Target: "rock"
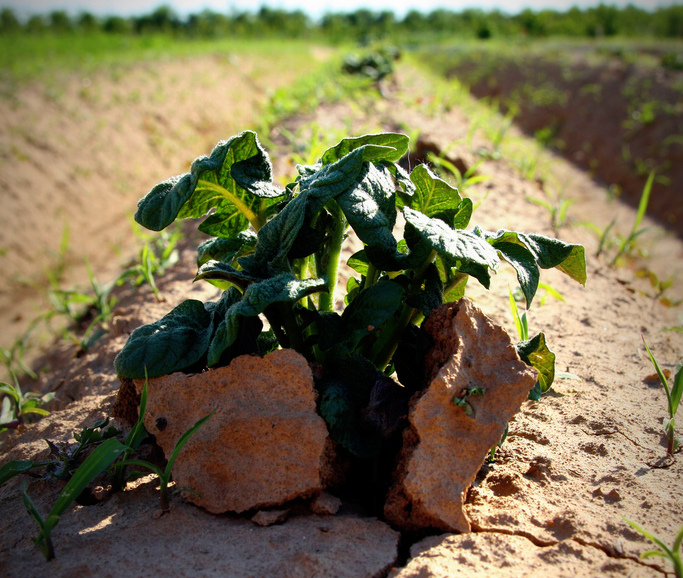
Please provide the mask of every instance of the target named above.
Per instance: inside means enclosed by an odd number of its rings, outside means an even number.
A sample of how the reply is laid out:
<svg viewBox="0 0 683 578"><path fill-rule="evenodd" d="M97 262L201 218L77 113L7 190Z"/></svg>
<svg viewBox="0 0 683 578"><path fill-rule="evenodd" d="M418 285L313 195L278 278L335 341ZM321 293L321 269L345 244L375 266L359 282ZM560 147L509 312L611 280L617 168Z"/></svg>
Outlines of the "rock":
<svg viewBox="0 0 683 578"><path fill-rule="evenodd" d="M144 418L145 428L152 433L168 459L179 438L201 418L217 408L216 414L193 435L180 453L173 467L173 475L177 488L193 490L184 494L185 498L213 513L236 512L281 505L296 498L309 498L324 489L321 475L329 458L327 427L316 411L316 398L311 371L305 359L292 350L277 350L264 357L241 356L233 360L229 366L194 375L178 373L149 380L147 409ZM144 380L135 380L135 386L139 394L144 386Z"/></svg>
<svg viewBox="0 0 683 578"><path fill-rule="evenodd" d="M259 526L265 527L283 523L286 521L290 511L289 509L277 509L273 510L261 510L251 518L252 522Z"/></svg>
<svg viewBox="0 0 683 578"><path fill-rule="evenodd" d="M428 376L433 376L428 387L411 400L409 423L403 435L403 446L387 497L384 513L390 523L402 530L434 528L446 531L469 532L470 524L463 509L463 493L473 481L491 447L499 442L508 422L518 410L536 381L535 374L519 357L510 338L502 328L491 321L466 298L454 304L445 304L431 314L424 326L436 343L427 361ZM463 399L462 406L455 405L455 398ZM482 388L479 395L471 388Z"/></svg>
<svg viewBox="0 0 683 578"><path fill-rule="evenodd" d="M321 515L335 515L339 510L342 503L340 499L327 492L323 492L311 501L310 508L313 513Z"/></svg>

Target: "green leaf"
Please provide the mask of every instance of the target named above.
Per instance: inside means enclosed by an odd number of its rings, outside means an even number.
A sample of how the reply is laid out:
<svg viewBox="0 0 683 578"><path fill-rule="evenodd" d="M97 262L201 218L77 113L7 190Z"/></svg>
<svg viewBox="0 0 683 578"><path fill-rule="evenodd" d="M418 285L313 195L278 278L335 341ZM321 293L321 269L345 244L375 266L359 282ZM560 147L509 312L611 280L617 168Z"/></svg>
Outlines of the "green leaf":
<svg viewBox="0 0 683 578"><path fill-rule="evenodd" d="M48 516L61 516L71 504L80 494L91 481L106 469L121 455L129 448L116 439L110 438L98 446L84 461L81 465L74 473L71 479L64 488Z"/></svg>
<svg viewBox="0 0 683 578"><path fill-rule="evenodd" d="M257 238L256 233L251 230L240 231L236 237L228 239L222 238L212 238L201 243L197 249L197 266L199 267L211 260L220 261L229 265L236 258L253 251Z"/></svg>
<svg viewBox="0 0 683 578"><path fill-rule="evenodd" d="M115 360L115 368L119 376L134 379L143 379L147 368L149 377L156 377L183 370L197 363L206 353L210 343L212 328L212 317L202 302L195 300L186 300L175 308L161 319L154 323L140 327L133 332Z"/></svg>
<svg viewBox="0 0 683 578"><path fill-rule="evenodd" d="M421 213L405 207L404 212L406 220L440 257L451 266L455 265L460 270L474 276L482 282L488 269L496 270L499 263L498 253L486 240L471 232L452 229L442 221L438 219L432 219Z"/></svg>
<svg viewBox="0 0 683 578"><path fill-rule="evenodd" d="M240 259L239 263L247 273L264 278L290 271L289 260L290 253L305 226L332 200L344 196L339 201L352 226L359 226L361 230L356 232L373 244L392 243L393 237L386 232L393 222L389 214L394 201L393 197L394 185L389 173L384 169L366 162L367 147L375 145L363 144L333 163L309 168L299 178L300 192L274 217L259 230L257 246L253 255ZM391 148L379 147L390 157ZM370 204L367 208L362 205L366 202Z"/></svg>
<svg viewBox="0 0 683 578"><path fill-rule="evenodd" d="M193 174L187 173L182 175L175 176L155 186L145 197L140 200L134 217L136 222L153 231L160 231L174 222L183 206L193 194L196 185L197 179Z"/></svg>
<svg viewBox="0 0 683 578"><path fill-rule="evenodd" d="M551 386L554 380L555 374L555 355L547 346L544 333L540 333L529 340L520 342L516 344L516 348L522 360L529 365L535 368L538 372L538 383L541 393L545 393Z"/></svg>
<svg viewBox="0 0 683 578"><path fill-rule="evenodd" d="M443 295L444 287L440 277L437 266L432 262L425 271L424 289L415 294L409 296L406 302L409 306L420 311L426 317L443 303Z"/></svg>
<svg viewBox="0 0 683 578"><path fill-rule="evenodd" d="M360 180L349 187L342 193L335 197L347 220L362 242L376 249L380 248L383 253L392 254L396 252L397 243L392 233L396 221L395 188L392 176L388 169L367 163Z"/></svg>
<svg viewBox="0 0 683 578"><path fill-rule="evenodd" d="M238 335L240 317L253 317L258 315L271 305L277 303L293 303L313 293L326 290L327 285L325 279L308 279L300 280L290 273L284 273L275 277L251 284L245 291L241 299L228 308L223 319L218 326L209 347L208 354L208 366L215 366L220 360L221 356L225 350L234 343Z"/></svg>
<svg viewBox="0 0 683 578"><path fill-rule="evenodd" d="M364 160L383 160L389 162L398 162L408 150L409 141L409 137L403 134L395 133L379 133L344 139L323 153L321 160L323 164L330 164L339 160L351 152L359 148L364 148Z"/></svg>
<svg viewBox="0 0 683 578"><path fill-rule="evenodd" d="M353 351L363 337L376 330L390 318L401 306L404 290L400 285L391 281L385 281L376 284L361 292L357 296L347 307L342 314L340 331L336 343L348 351Z"/></svg>
<svg viewBox="0 0 683 578"><path fill-rule="evenodd" d="M583 285L585 285L587 277L586 273L585 248L581 245L566 243L557 239L535 234L528 234L504 230L500 230L494 234L477 228L474 233L484 238L495 247L502 243L513 243L521 245L532 254L538 266L543 269L556 268Z"/></svg>
<svg viewBox="0 0 683 578"><path fill-rule="evenodd" d="M201 265L193 281L201 280L205 280L209 282L213 285L223 290L226 290L233 285L243 291L249 284L262 280L259 278L249 275L243 271L238 270L223 262L213 260Z"/></svg>
<svg viewBox="0 0 683 578"><path fill-rule="evenodd" d="M673 405L673 393L668 386L667 380L660 367L645 340L644 336L641 335L647 353L651 362L657 373L661 383L665 390L668 403L669 415L672 420L676 412ZM680 386L680 378L676 372L674 381ZM680 399L681 392L679 390L678 395L678 399L676 403L676 410ZM679 362L675 369L680 373Z"/></svg>
<svg viewBox="0 0 683 578"><path fill-rule="evenodd" d="M523 246L513 243L503 241L493 245L501 256L504 259L515 269L518 281L526 299L526 306L528 310L537 291L540 279L540 272L532 253Z"/></svg>
<svg viewBox="0 0 683 578"><path fill-rule="evenodd" d="M372 390L376 382L378 373L374 365L360 355L354 354L350 355L344 354L327 364L327 370L323 379L318 381L316 385L319 390L319 412L327 424L331 437L354 455L361 458L371 458L377 455L381 446L381 439L377 432L363 423L363 416L370 400Z"/></svg>
<svg viewBox="0 0 683 578"><path fill-rule="evenodd" d="M197 181L193 194L184 205L178 216L182 218L201 218L212 209L216 210L198 227L202 232L220 237L231 238L251 224L257 231L263 224L264 218L262 214L266 207L276 202L275 198L282 195L269 183L272 179L272 166L267 154L258 141L254 132L245 131L225 141L221 141L208 156L201 157L192 162L191 173ZM233 175L233 165L237 173Z"/></svg>
<svg viewBox="0 0 683 578"><path fill-rule="evenodd" d="M472 200L468 197L465 197L457 208L455 213L451 217L452 226L456 229L464 229L468 226L472 216L474 208Z"/></svg>
<svg viewBox="0 0 683 578"><path fill-rule="evenodd" d="M410 179L415 185L415 193L412 198L410 206L411 208L419 211L430 218L449 211L457 211L462 201L462 198L457 189L433 174L426 165L422 164L417 166L410 175Z"/></svg>
<svg viewBox="0 0 683 578"><path fill-rule="evenodd" d="M365 250L360 250L351 256L347 261L347 265L352 269L358 273L363 276L367 275L370 263Z"/></svg>

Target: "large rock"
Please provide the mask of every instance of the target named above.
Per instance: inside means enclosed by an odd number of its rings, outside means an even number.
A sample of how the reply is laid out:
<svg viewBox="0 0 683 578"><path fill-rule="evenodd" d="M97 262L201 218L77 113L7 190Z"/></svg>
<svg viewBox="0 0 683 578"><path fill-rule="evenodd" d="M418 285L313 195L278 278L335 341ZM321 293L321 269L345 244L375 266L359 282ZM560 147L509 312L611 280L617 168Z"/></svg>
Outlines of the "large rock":
<svg viewBox="0 0 683 578"><path fill-rule="evenodd" d="M194 375L176 374L149 380L147 409L144 418L145 429L156 436L157 442L168 458L180 436L202 417L217 409L216 414L193 435L180 453L172 469L177 488L193 490L184 494L187 499L213 513L236 512L283 504L294 499L313 496L323 489L321 473L326 466L326 452L329 441L326 425L316 412L316 398L311 371L305 359L292 350L278 350L263 357L242 356L233 360L229 366ZM142 391L145 381L135 380L138 393Z"/></svg>
<svg viewBox="0 0 683 578"><path fill-rule="evenodd" d="M432 528L448 531L469 532L470 524L463 509L463 493L473 481L490 448L500 441L509 420L518 410L536 381L535 373L520 359L510 338L504 330L489 319L466 298L457 303L445 304L431 314L424 327L436 343L427 360L427 375L432 379L421 395L410 402L409 425L404 432L402 450L385 506L385 516L395 527L405 530ZM455 404L456 397L467 402L464 407ZM471 388L482 388L479 395Z"/></svg>

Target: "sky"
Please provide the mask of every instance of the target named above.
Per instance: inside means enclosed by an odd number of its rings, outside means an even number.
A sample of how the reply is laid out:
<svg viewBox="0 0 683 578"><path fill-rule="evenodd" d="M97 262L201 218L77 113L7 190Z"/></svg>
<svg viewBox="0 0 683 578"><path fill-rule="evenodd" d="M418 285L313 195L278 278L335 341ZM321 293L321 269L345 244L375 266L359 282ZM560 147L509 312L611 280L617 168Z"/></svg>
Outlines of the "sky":
<svg viewBox="0 0 683 578"><path fill-rule="evenodd" d="M112 15L130 16L150 13L158 6L164 4L171 6L180 16L197 13L206 8L223 13L228 13L233 9L240 11L253 11L264 5L274 8L289 10L301 9L313 18L317 18L328 12L352 11L359 8L368 8L375 11L384 10L392 10L398 18L404 16L409 10L414 9L427 12L437 8L445 8L459 11L468 8L479 8L486 10L498 9L509 14L514 14L526 8L537 10L549 8L564 11L575 5L581 8L599 5L600 0L345 0L341 2L337 0L0 0L0 7L12 9L17 16L23 17L33 14L46 14L55 10L64 10L73 15L83 12L89 12L99 16ZM647 9L678 4L682 0L604 0L605 4L624 6L631 4Z"/></svg>

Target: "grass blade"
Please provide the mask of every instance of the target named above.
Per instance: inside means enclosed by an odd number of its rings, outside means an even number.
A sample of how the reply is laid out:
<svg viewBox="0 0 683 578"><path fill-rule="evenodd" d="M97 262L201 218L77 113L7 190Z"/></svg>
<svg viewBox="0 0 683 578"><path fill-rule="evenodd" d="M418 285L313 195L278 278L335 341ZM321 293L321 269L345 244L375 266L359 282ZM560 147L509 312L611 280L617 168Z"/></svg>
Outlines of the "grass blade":
<svg viewBox="0 0 683 578"><path fill-rule="evenodd" d="M681 359L674 368L674 381L671 390L671 404L672 418L675 415L683 393L683 359Z"/></svg>
<svg viewBox="0 0 683 578"><path fill-rule="evenodd" d="M644 336L641 335L642 339L651 362L655 369L661 382L665 389L669 405L669 412L671 419L675 415L672 412L672 403L671 405L672 397L668 385L666 378L663 373L659 365L650 350L645 340Z"/></svg>
<svg viewBox="0 0 683 578"><path fill-rule="evenodd" d="M193 426L182 435L176 444L167 464L164 474L167 479L170 474L173 464L175 461L182 448L194 433L216 413L217 409L216 407L211 413L197 421Z"/></svg>
<svg viewBox="0 0 683 578"><path fill-rule="evenodd" d="M50 461L38 462L34 462L30 460L20 461L13 460L0 467L0 486L13 477L22 473L28 472L32 469L50 464Z"/></svg>
<svg viewBox="0 0 683 578"><path fill-rule="evenodd" d="M128 447L116 439L110 438L97 447L93 452L74 473L74 475L64 488L50 513L50 516L54 515L59 516L66 510L92 480L110 466L119 456L125 452Z"/></svg>

